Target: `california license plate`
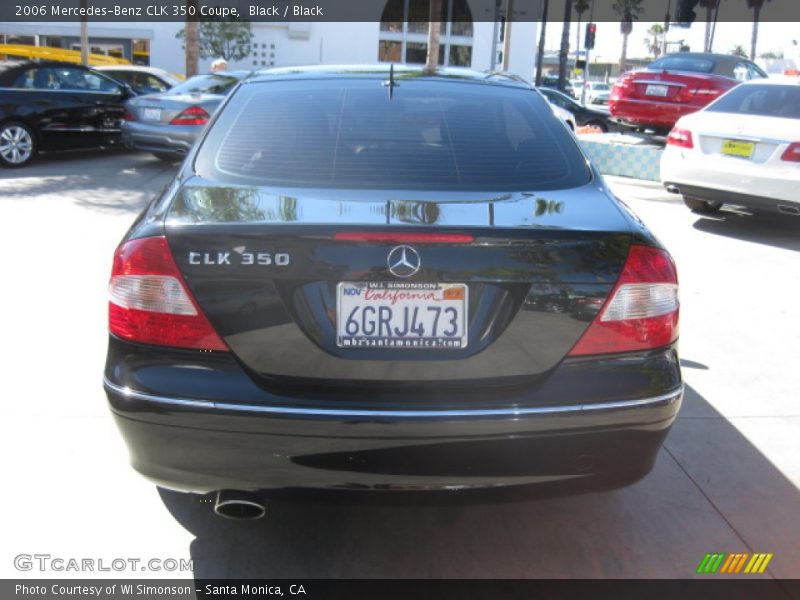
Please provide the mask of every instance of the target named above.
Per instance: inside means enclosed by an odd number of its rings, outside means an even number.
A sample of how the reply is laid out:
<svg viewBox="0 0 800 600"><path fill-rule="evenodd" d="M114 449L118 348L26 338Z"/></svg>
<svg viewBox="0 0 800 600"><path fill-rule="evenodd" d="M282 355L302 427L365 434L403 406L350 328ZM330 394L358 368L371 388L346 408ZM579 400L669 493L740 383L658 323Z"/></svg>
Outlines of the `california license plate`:
<svg viewBox="0 0 800 600"><path fill-rule="evenodd" d="M645 93L649 96L667 97L668 93L668 86L664 85L657 85L651 84L647 85Z"/></svg>
<svg viewBox="0 0 800 600"><path fill-rule="evenodd" d="M152 121L160 121L161 119L162 109L158 108L144 108L142 116L143 120Z"/></svg>
<svg viewBox="0 0 800 600"><path fill-rule="evenodd" d="M353 348L461 349L467 346L468 287L464 284L444 283L374 282L340 282L337 287L337 347Z"/></svg>
<svg viewBox="0 0 800 600"><path fill-rule="evenodd" d="M736 140L723 140L722 147L722 153L728 155L740 157L749 158L753 155L755 143Z"/></svg>

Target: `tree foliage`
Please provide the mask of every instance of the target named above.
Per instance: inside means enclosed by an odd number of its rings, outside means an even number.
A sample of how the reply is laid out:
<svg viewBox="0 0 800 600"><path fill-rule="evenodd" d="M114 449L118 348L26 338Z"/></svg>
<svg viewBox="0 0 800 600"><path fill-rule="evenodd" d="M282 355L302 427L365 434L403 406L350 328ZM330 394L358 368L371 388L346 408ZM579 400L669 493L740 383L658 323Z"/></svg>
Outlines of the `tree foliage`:
<svg viewBox="0 0 800 600"><path fill-rule="evenodd" d="M250 23L230 20L216 20L214 21L204 21L199 24L199 54L203 59L214 58L222 58L228 61L240 61L251 53L253 35ZM184 39L186 30L182 29L176 34L177 38Z"/></svg>

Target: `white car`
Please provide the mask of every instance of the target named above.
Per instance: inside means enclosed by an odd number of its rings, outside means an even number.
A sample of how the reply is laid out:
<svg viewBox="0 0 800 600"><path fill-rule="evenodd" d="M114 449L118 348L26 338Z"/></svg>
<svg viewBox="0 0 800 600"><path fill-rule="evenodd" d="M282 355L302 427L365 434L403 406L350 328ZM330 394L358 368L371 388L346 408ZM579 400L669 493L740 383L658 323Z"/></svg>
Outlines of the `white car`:
<svg viewBox="0 0 800 600"><path fill-rule="evenodd" d="M701 110L681 118L670 133L661 160L661 182L669 192L681 194L687 206L696 213L715 213L725 203L800 216L800 83L760 79L741 83Z"/></svg>
<svg viewBox="0 0 800 600"><path fill-rule="evenodd" d="M610 95L611 87L610 83L589 81L583 84L586 89L585 102L586 105L595 104L598 99L605 95L606 99ZM578 100L580 101L582 97L582 90L579 88L575 90Z"/></svg>

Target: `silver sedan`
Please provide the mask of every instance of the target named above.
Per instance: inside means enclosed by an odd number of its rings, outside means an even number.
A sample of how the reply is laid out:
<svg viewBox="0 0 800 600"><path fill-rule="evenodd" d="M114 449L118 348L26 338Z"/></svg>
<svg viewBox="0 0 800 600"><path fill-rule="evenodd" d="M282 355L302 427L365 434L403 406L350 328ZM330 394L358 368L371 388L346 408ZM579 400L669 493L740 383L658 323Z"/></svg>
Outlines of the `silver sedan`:
<svg viewBox="0 0 800 600"><path fill-rule="evenodd" d="M127 101L122 130L123 143L129 148L150 152L160 159L167 161L175 161L186 155L219 105L238 82L251 74L246 71L229 72L199 75L192 78L166 92L135 97Z"/></svg>

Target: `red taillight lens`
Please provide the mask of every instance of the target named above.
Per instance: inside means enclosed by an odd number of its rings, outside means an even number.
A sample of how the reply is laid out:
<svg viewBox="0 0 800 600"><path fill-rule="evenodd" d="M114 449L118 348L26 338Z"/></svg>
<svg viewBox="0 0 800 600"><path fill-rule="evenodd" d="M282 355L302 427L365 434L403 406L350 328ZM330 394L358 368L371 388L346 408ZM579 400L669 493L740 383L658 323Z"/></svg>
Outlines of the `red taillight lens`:
<svg viewBox="0 0 800 600"><path fill-rule="evenodd" d="M198 106L192 106L183 111L170 122L171 125L203 125L207 124L210 117L207 111Z"/></svg>
<svg viewBox="0 0 800 600"><path fill-rule="evenodd" d="M135 117L131 112L126 110L123 115L123 117L122 117L124 121L136 121Z"/></svg>
<svg viewBox="0 0 800 600"><path fill-rule="evenodd" d="M691 131L675 127L670 132L667 138L667 145L675 146L689 149L693 148L693 140Z"/></svg>
<svg viewBox="0 0 800 600"><path fill-rule="evenodd" d="M338 232L334 234L334 240L339 241L377 242L396 243L472 243L475 237L471 234L453 233L401 232Z"/></svg>
<svg viewBox="0 0 800 600"><path fill-rule="evenodd" d="M182 278L164 237L151 237L132 240L120 246L115 253L110 284L109 329L112 334L127 340L150 344L207 350L228 350L226 345L215 331L192 297Z"/></svg>
<svg viewBox="0 0 800 600"><path fill-rule="evenodd" d="M678 336L678 322L679 310L677 276L673 261L666 251L647 246L632 245L621 274L607 302L569 354L571 356L604 354L637 351L662 347L675 341Z"/></svg>
<svg viewBox="0 0 800 600"><path fill-rule="evenodd" d="M781 160L785 161L794 162L800 162L800 142L796 142L789 145L785 152L781 155Z"/></svg>

